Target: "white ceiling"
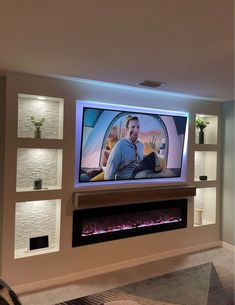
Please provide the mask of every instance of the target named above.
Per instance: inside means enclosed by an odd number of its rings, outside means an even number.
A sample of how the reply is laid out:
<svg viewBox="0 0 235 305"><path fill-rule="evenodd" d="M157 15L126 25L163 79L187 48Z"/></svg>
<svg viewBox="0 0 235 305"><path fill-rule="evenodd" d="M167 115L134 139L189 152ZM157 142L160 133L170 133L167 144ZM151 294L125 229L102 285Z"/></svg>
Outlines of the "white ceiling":
<svg viewBox="0 0 235 305"><path fill-rule="evenodd" d="M208 97L215 97L226 101L234 99L234 10L233 5L235 0L76 0L0 0L0 71L14 71L45 75L63 75L131 85L135 85L145 79L163 81L167 83L161 90L177 92Z"/></svg>

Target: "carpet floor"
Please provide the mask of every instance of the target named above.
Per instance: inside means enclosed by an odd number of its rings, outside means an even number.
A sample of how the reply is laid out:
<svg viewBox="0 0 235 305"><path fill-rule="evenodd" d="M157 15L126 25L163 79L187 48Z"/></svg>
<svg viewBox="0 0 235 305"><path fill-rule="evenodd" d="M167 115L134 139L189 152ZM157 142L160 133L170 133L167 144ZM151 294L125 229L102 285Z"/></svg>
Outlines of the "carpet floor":
<svg viewBox="0 0 235 305"><path fill-rule="evenodd" d="M202 265L197 266L178 271L160 276L141 281L87 296L67 301L56 305L99 305L103 304L108 305L234 305L234 296L231 291L231 295L222 285L213 263L207 263Z"/></svg>

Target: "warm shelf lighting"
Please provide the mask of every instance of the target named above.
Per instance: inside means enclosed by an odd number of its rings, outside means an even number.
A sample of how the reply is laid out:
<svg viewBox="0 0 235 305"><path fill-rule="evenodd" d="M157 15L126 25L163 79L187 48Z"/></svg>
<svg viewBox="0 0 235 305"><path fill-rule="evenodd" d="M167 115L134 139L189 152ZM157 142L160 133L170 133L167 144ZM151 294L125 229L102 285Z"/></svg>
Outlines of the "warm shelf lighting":
<svg viewBox="0 0 235 305"><path fill-rule="evenodd" d="M37 99L42 100L46 100L46 98L42 96L38 96Z"/></svg>

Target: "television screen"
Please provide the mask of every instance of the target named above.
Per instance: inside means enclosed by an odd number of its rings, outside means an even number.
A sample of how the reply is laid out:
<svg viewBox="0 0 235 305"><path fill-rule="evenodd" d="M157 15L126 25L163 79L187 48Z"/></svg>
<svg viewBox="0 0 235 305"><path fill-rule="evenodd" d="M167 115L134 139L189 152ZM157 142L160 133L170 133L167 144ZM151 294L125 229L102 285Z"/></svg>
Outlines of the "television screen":
<svg viewBox="0 0 235 305"><path fill-rule="evenodd" d="M186 165L185 159L186 155L187 121L188 114L184 113L152 109L123 106L77 101L76 126L77 124L76 137L76 165L75 186L82 185L124 183L147 181L152 182L185 181Z"/></svg>

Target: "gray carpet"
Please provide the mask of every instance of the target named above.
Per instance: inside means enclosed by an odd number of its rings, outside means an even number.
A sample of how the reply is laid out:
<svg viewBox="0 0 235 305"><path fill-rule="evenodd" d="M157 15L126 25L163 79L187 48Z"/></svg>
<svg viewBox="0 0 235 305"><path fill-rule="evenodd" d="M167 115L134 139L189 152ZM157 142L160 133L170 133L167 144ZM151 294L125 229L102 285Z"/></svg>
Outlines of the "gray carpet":
<svg viewBox="0 0 235 305"><path fill-rule="evenodd" d="M235 305L233 292L229 293L224 288L222 285L213 263L207 263L205 264L178 271L165 275L152 278L120 287L84 297L57 304L58 305L91 305L106 304L115 305L114 301L118 301L117 304L123 305L127 304L150 305L161 305L165 304L180 305Z"/></svg>

